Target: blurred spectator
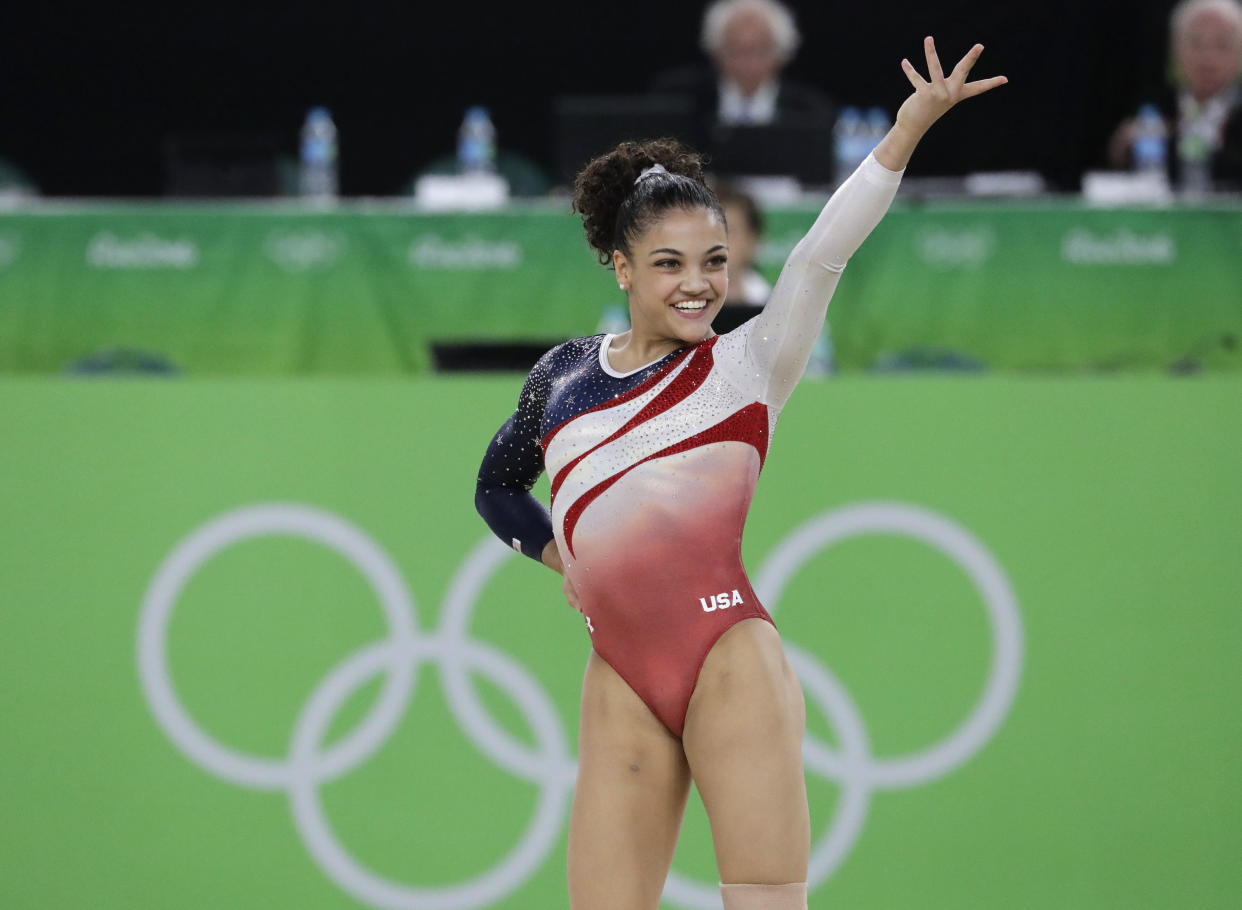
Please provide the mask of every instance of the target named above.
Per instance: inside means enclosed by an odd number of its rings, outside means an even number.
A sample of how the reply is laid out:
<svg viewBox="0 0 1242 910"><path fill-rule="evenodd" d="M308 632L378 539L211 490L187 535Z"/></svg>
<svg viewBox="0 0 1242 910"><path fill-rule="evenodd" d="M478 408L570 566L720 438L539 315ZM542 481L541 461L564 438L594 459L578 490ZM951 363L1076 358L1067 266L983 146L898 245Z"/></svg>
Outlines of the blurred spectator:
<svg viewBox="0 0 1242 910"><path fill-rule="evenodd" d="M701 46L712 62L669 70L657 76L650 87L654 92L692 95L702 126L769 124L786 117L833 117L833 102L820 90L784 76L782 72L793 58L801 40L792 12L778 0L716 0L705 9L701 30Z"/></svg>
<svg viewBox="0 0 1242 910"><path fill-rule="evenodd" d="M1170 45L1174 86L1158 104L1167 122L1170 138L1168 159L1170 182L1179 189L1219 189L1242 190L1242 90L1239 79L1242 69L1242 3L1237 0L1181 0L1170 15ZM1128 118L1119 125L1110 139L1108 151L1109 164L1119 168L1131 167L1136 120Z"/></svg>
<svg viewBox="0 0 1242 910"><path fill-rule="evenodd" d="M724 210L728 228L730 281L725 306L740 305L760 308L765 304L771 291L771 285L756 268L756 259L764 228L763 215L754 198L744 192L729 186L718 186L716 192Z"/></svg>

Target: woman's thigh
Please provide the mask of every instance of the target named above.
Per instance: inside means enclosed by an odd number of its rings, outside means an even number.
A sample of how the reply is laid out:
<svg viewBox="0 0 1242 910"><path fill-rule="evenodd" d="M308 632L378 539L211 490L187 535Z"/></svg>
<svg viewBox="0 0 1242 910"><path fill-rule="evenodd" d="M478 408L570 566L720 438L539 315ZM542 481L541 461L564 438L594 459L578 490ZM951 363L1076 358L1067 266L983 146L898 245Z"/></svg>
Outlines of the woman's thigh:
<svg viewBox="0 0 1242 910"><path fill-rule="evenodd" d="M689 769L679 740L664 727L619 675L600 657L592 652L584 678L579 739L579 768L569 829L569 886L571 907L575 910L656 910L672 858L685 809L689 786Z"/></svg>
<svg viewBox="0 0 1242 910"><path fill-rule="evenodd" d="M801 751L805 722L805 709L800 685L784 654L776 629L762 619L746 619L731 628L716 642L704 663L689 708L683 739L684 749L710 822L719 872L725 883L781 884L806 881L810 839L809 817Z"/></svg>

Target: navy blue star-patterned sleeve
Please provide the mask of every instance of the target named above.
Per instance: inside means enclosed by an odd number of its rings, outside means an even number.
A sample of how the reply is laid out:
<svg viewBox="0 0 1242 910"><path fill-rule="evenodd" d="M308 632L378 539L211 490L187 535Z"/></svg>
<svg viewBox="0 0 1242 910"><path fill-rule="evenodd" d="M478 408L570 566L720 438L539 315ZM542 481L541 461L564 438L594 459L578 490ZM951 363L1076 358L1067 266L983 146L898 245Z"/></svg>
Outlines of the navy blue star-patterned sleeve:
<svg viewBox="0 0 1242 910"><path fill-rule="evenodd" d="M500 429L489 445L481 465L476 485L475 502L477 510L489 527L502 541L530 558L540 561L544 547L554 536L548 509L529 492L545 469L541 445L541 427L551 383L551 365L556 348L543 356L530 373L523 387L516 410Z"/></svg>

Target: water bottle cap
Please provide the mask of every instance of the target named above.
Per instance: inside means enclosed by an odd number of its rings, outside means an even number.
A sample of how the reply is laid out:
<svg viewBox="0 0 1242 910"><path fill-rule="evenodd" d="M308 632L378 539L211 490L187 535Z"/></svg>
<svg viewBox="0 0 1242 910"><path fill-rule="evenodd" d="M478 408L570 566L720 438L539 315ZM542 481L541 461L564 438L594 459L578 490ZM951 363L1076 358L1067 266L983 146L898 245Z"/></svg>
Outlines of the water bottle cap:
<svg viewBox="0 0 1242 910"><path fill-rule="evenodd" d="M329 129L334 127L330 114L327 108L322 106L315 106L308 111L306 122L307 126L314 128Z"/></svg>

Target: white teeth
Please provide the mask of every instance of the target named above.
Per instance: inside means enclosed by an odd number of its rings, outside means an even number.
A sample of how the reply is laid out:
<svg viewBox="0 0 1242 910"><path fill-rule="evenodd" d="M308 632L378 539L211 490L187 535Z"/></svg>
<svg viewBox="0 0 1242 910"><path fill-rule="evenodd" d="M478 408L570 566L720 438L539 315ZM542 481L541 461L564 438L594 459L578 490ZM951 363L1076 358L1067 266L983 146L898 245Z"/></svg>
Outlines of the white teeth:
<svg viewBox="0 0 1242 910"><path fill-rule="evenodd" d="M674 307L680 310L689 311L699 311L706 307L706 301L700 300L695 301L685 301L674 304Z"/></svg>

